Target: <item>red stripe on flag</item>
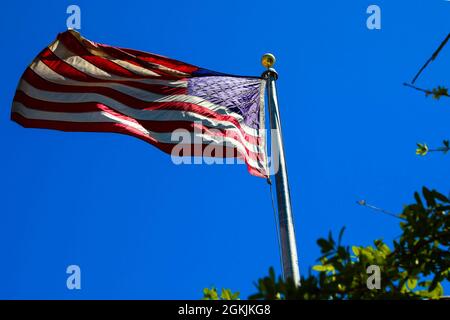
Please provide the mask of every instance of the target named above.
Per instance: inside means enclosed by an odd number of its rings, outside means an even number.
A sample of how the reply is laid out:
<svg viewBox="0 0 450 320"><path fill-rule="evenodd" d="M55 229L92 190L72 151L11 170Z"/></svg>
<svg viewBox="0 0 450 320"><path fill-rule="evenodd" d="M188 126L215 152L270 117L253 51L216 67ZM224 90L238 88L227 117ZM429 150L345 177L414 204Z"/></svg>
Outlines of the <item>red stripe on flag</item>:
<svg viewBox="0 0 450 320"><path fill-rule="evenodd" d="M43 63L52 70L62 76L73 80L94 83L117 83L145 90L147 90L153 86L153 85L141 82L135 79L126 80L122 80L102 79L93 77L75 68L55 55L51 50L47 48L47 49L42 52L41 61ZM147 77L157 80L165 80L158 77ZM183 81L183 79L179 79L176 81Z"/></svg>
<svg viewBox="0 0 450 320"><path fill-rule="evenodd" d="M104 87L80 86L55 84L43 79L33 72L32 74L25 72L24 77L27 82L34 87L41 90L59 92L75 92L84 93L86 92L98 94L108 97L134 109L145 110L149 111L154 110L174 110L194 112L195 113L219 121L226 121L231 123L242 132L247 141L253 141L256 137L247 134L242 128L238 120L232 116L219 114L209 109L192 103L176 101L168 102L152 102L144 101L110 88Z"/></svg>
<svg viewBox="0 0 450 320"><path fill-rule="evenodd" d="M120 49L141 59L152 63L159 64L178 71L186 73L191 74L199 69L197 66L192 65L162 56L132 49L120 48Z"/></svg>
<svg viewBox="0 0 450 320"><path fill-rule="evenodd" d="M206 117L213 120L220 121L227 121L234 125L241 133L245 139L247 141L252 144L259 145L261 138L247 134L241 127L239 122L234 117L221 115L210 110L191 103L175 102L169 102L159 103L153 102L151 103L146 103L147 108L142 109L150 112L153 110L166 110L192 112ZM105 104L97 102L62 103L45 101L32 98L19 89L16 93L14 100L20 102L28 107L38 110L54 112L71 112L75 113L84 112L92 112L99 111L99 106ZM168 124L174 120L165 120L163 121L153 121ZM138 105L126 104L131 108L135 107ZM111 106L107 106L110 108L116 110Z"/></svg>
<svg viewBox="0 0 450 320"><path fill-rule="evenodd" d="M72 33L68 32L63 33L59 34L58 38L65 47L72 52L77 55L106 72L119 76L124 77L135 78L143 78L143 75L138 75L119 65L108 59L98 56L94 55L85 48ZM181 78L179 77L175 77L169 73L160 70L156 68L152 68L151 71L155 72L165 78ZM151 77L150 75L145 77Z"/></svg>
<svg viewBox="0 0 450 320"><path fill-rule="evenodd" d="M138 130L120 123L103 122L97 123L81 123L58 121L28 119L17 113L11 113L11 119L22 126L28 128L40 128L58 130L66 132L104 132L119 133L136 137L155 146L166 153L171 154L175 146L182 146L186 147L181 150L187 152L181 152L176 156L203 156L205 149L210 145L204 144L200 146L192 144L184 145L166 143L162 143L142 133ZM237 158L244 158L240 152L236 148L224 147L224 151L220 158L226 157ZM210 154L215 157L215 151Z"/></svg>
<svg viewBox="0 0 450 320"><path fill-rule="evenodd" d="M95 112L106 112L122 119L136 123L148 130L153 132L166 133L170 133L179 130L185 130L189 132L195 132L201 134L223 138L227 137L233 139L245 149L248 156L254 160L264 161L264 155L249 149L245 144L242 138L237 132L230 130L220 129L189 121L176 121L172 120L162 121L145 120L135 119L119 112L101 103L81 103L77 104L77 110L73 109L73 104L64 104L65 109L61 109L61 104L57 103L53 111L46 107L43 111L67 113L68 112L78 113ZM21 103L28 108L38 110L44 109L45 108L35 107L47 103L42 101L31 98L21 92L18 91L14 101Z"/></svg>
<svg viewBox="0 0 450 320"><path fill-rule="evenodd" d="M57 84L44 79L31 69L29 68L24 72L23 77L28 83L33 84L33 86L42 90L61 92L96 93L108 96L112 94L126 95L128 97L132 98L132 97L114 89L103 86L89 86L66 84L63 82ZM141 88L135 88L151 93L162 95L174 95L187 94L187 87L173 87L161 85L142 84ZM119 83L115 81L114 83Z"/></svg>

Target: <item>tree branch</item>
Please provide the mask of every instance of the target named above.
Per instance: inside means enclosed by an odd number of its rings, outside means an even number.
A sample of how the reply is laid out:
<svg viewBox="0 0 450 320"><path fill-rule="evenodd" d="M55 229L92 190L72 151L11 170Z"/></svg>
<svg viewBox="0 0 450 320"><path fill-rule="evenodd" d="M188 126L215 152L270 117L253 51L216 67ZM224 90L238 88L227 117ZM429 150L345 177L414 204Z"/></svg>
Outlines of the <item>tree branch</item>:
<svg viewBox="0 0 450 320"><path fill-rule="evenodd" d="M442 41L438 48L432 55L425 63L420 69L413 79L411 83L414 84L420 75L430 63L436 59L440 52L444 47L450 38L450 33L449 33L446 38Z"/></svg>

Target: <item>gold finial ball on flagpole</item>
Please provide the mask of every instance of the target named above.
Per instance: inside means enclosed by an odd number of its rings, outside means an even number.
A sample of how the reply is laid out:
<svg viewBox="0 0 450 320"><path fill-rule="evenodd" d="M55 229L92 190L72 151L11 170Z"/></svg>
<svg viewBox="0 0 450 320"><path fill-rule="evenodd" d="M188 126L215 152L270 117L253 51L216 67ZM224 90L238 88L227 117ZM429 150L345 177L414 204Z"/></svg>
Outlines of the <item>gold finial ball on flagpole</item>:
<svg viewBox="0 0 450 320"><path fill-rule="evenodd" d="M276 59L274 55L270 53L267 53L263 55L261 61L262 65L267 68L271 68L275 63Z"/></svg>

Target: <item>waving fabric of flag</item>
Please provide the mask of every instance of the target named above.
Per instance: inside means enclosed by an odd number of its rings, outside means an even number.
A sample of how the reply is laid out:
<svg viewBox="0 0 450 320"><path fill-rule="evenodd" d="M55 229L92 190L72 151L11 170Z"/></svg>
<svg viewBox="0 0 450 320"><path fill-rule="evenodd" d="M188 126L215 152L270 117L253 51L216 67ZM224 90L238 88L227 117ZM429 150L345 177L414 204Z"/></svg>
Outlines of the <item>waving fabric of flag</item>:
<svg viewBox="0 0 450 320"><path fill-rule="evenodd" d="M13 102L11 118L24 127L53 129L65 131L106 132L122 133L142 139L167 153L182 156L206 156L216 158L239 158L244 160L251 174L262 177L268 175L264 121L264 94L265 80L260 78L235 76L212 71L154 54L95 43L82 37L77 31L69 30L58 35L57 39L40 53L25 71L19 83ZM181 139L173 133L177 130L187 133L189 139Z"/></svg>

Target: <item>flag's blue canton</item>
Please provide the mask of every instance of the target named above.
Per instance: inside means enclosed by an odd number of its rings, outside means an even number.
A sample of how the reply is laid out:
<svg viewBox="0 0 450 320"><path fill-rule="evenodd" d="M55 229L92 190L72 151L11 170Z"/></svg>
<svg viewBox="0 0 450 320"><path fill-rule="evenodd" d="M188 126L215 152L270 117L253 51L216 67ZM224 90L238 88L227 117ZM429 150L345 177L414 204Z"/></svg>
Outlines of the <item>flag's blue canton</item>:
<svg viewBox="0 0 450 320"><path fill-rule="evenodd" d="M188 79L188 94L199 97L221 106L225 107L234 112L242 116L246 125L255 129L260 129L260 105L261 101L260 94L261 79L252 78L221 76L204 76L202 77L194 77Z"/></svg>

